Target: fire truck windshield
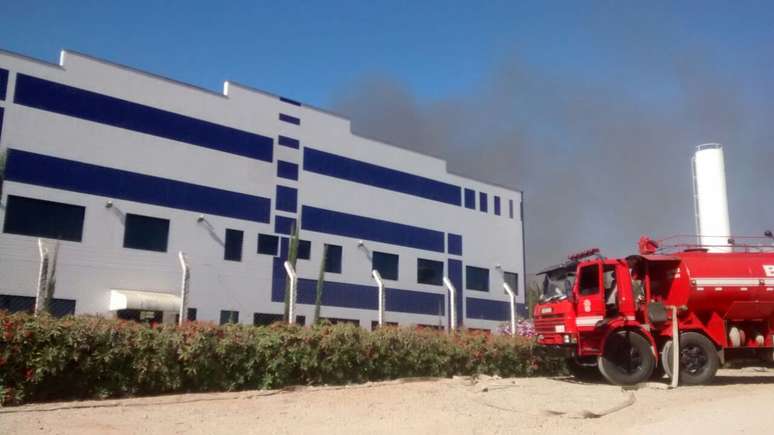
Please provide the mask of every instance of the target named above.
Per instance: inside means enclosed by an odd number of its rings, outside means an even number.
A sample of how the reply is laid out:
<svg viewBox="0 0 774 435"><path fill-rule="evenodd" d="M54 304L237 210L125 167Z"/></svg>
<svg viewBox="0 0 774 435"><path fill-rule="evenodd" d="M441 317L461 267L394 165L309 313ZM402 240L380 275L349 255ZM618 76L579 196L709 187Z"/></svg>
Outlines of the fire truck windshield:
<svg viewBox="0 0 774 435"><path fill-rule="evenodd" d="M569 271L565 269L561 269L546 273L544 278L542 298L543 301L549 301L563 299L570 295L575 281L575 275L574 271Z"/></svg>

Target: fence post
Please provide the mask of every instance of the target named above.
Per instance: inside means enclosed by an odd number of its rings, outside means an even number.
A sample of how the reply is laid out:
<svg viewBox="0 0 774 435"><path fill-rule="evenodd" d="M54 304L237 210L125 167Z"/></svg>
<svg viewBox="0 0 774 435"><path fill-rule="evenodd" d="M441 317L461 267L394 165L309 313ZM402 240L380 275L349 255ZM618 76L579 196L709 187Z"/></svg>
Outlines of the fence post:
<svg viewBox="0 0 774 435"><path fill-rule="evenodd" d="M456 311L456 303L455 305L456 297L456 289L452 282L450 281L448 277L444 276L443 278L443 282L449 292L450 298L450 321L451 325L450 327L450 331L456 331L457 326Z"/></svg>
<svg viewBox="0 0 774 435"><path fill-rule="evenodd" d="M379 327L382 327L384 323L385 301L385 292L384 283L379 271L374 269L372 271L372 275L377 284L378 288L378 321Z"/></svg>
<svg viewBox="0 0 774 435"><path fill-rule="evenodd" d="M297 278L298 278L293 266L289 261L284 261L284 267L288 276L290 280L289 291L288 323L291 325L295 324L296 318L295 314L295 310L297 287Z"/></svg>
<svg viewBox="0 0 774 435"><path fill-rule="evenodd" d="M185 255L182 251L179 251L179 261L182 269L181 290L181 299L178 324L181 325L187 320L188 298L189 294L190 272L189 266L186 260Z"/></svg>
<svg viewBox="0 0 774 435"><path fill-rule="evenodd" d="M516 335L516 302L515 293L507 282L503 282L503 287L509 295L510 299L510 313L511 331L511 335L514 336Z"/></svg>

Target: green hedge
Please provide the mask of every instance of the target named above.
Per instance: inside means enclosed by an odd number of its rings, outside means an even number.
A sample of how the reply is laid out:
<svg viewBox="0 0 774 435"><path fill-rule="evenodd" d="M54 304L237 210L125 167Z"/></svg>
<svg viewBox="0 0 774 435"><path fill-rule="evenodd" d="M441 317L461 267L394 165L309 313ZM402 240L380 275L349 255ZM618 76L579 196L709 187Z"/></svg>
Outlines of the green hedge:
<svg viewBox="0 0 774 435"><path fill-rule="evenodd" d="M7 405L33 401L114 397L179 392L228 391L250 389L276 388L291 385L341 384L420 376L443 377L477 374L520 376L554 374L562 370L561 360L534 346L531 339L463 332L453 335L427 329L385 328L370 332L351 325L323 325L310 328L277 324L266 327L239 325L216 326L208 323L194 322L180 326L148 326L138 323L87 316L66 317L61 319L0 312L2 335L0 342L0 401Z"/></svg>

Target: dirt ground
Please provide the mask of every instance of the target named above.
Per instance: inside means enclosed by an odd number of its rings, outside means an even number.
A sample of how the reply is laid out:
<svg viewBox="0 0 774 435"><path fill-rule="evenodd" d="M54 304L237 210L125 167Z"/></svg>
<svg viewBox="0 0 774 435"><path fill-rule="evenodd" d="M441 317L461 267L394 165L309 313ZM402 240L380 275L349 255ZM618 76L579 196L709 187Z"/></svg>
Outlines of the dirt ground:
<svg viewBox="0 0 774 435"><path fill-rule="evenodd" d="M292 390L183 395L117 400L37 404L0 409L0 434L233 434L256 433L459 433L472 434L481 433L682 434L723 434L738 433L757 434L772 433L774 426L774 369L748 368L736 370L721 370L713 385L669 390L666 383L649 383L627 390L602 383L580 383L571 378L471 378L407 380L342 387L305 387Z"/></svg>

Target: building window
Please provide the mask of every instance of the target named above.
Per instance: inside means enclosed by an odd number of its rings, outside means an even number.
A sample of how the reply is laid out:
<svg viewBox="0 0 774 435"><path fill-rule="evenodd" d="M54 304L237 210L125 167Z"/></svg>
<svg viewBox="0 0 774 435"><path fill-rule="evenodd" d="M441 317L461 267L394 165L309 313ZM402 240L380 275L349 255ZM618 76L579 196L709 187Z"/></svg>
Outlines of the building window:
<svg viewBox="0 0 774 435"><path fill-rule="evenodd" d="M341 273L342 269L342 247L337 245L325 244L325 272L336 273Z"/></svg>
<svg viewBox="0 0 774 435"><path fill-rule="evenodd" d="M253 325L260 326L266 326L270 325L274 323L284 322L282 314L260 313L254 313L253 320ZM296 324L303 325L305 324L305 316L296 316Z"/></svg>
<svg viewBox="0 0 774 435"><path fill-rule="evenodd" d="M220 313L220 325L229 324L235 324L239 323L239 311L221 310Z"/></svg>
<svg viewBox="0 0 774 435"><path fill-rule="evenodd" d="M378 271L383 279L398 280L399 274L399 257L398 255L374 251L372 257L372 268Z"/></svg>
<svg viewBox="0 0 774 435"><path fill-rule="evenodd" d="M444 263L440 261L428 260L419 258L417 261L417 282L422 284L441 285L443 284L443 277Z"/></svg>
<svg viewBox="0 0 774 435"><path fill-rule="evenodd" d="M504 272L504 282L508 284L516 295L518 295L519 294L518 275L517 273L508 272Z"/></svg>
<svg viewBox="0 0 774 435"><path fill-rule="evenodd" d="M489 291L489 271L488 269L471 266L466 266L466 288L472 290L485 291Z"/></svg>
<svg viewBox="0 0 774 435"><path fill-rule="evenodd" d="M496 215L500 215L501 213L501 198L498 196L494 196L494 214Z"/></svg>
<svg viewBox="0 0 774 435"><path fill-rule="evenodd" d="M123 246L127 248L147 250L161 252L166 252L167 250L169 227L170 220L127 213L125 217L125 227L124 242Z"/></svg>
<svg viewBox="0 0 774 435"><path fill-rule="evenodd" d="M34 313L35 297L27 296L10 295L0 294L0 311ZM61 317L67 315L75 315L76 300L52 298L49 302L49 311L53 317Z"/></svg>
<svg viewBox="0 0 774 435"><path fill-rule="evenodd" d="M24 235L71 241L80 242L82 238L85 211L85 207L49 201L9 195L7 199L4 228L5 233Z"/></svg>
<svg viewBox="0 0 774 435"><path fill-rule="evenodd" d="M299 240L298 243L297 255L296 258L299 259L309 260L311 257L311 242L304 240Z"/></svg>
<svg viewBox="0 0 774 435"><path fill-rule="evenodd" d="M187 308L187 320L190 321L196 321L197 319L197 308Z"/></svg>
<svg viewBox="0 0 774 435"><path fill-rule="evenodd" d="M262 254L276 256L278 252L279 240L278 236L263 234L258 234L258 242L257 253Z"/></svg>
<svg viewBox="0 0 774 435"><path fill-rule="evenodd" d="M466 208L470 209L474 209L476 208L475 199L475 191L471 189L466 188L464 191L464 203Z"/></svg>
<svg viewBox="0 0 774 435"><path fill-rule="evenodd" d="M487 212L488 210L488 197L486 193L480 191L479 196L479 207L481 212Z"/></svg>
<svg viewBox="0 0 774 435"><path fill-rule="evenodd" d="M242 230L226 229L225 241L224 260L240 262L242 258L243 236L244 234Z"/></svg>

